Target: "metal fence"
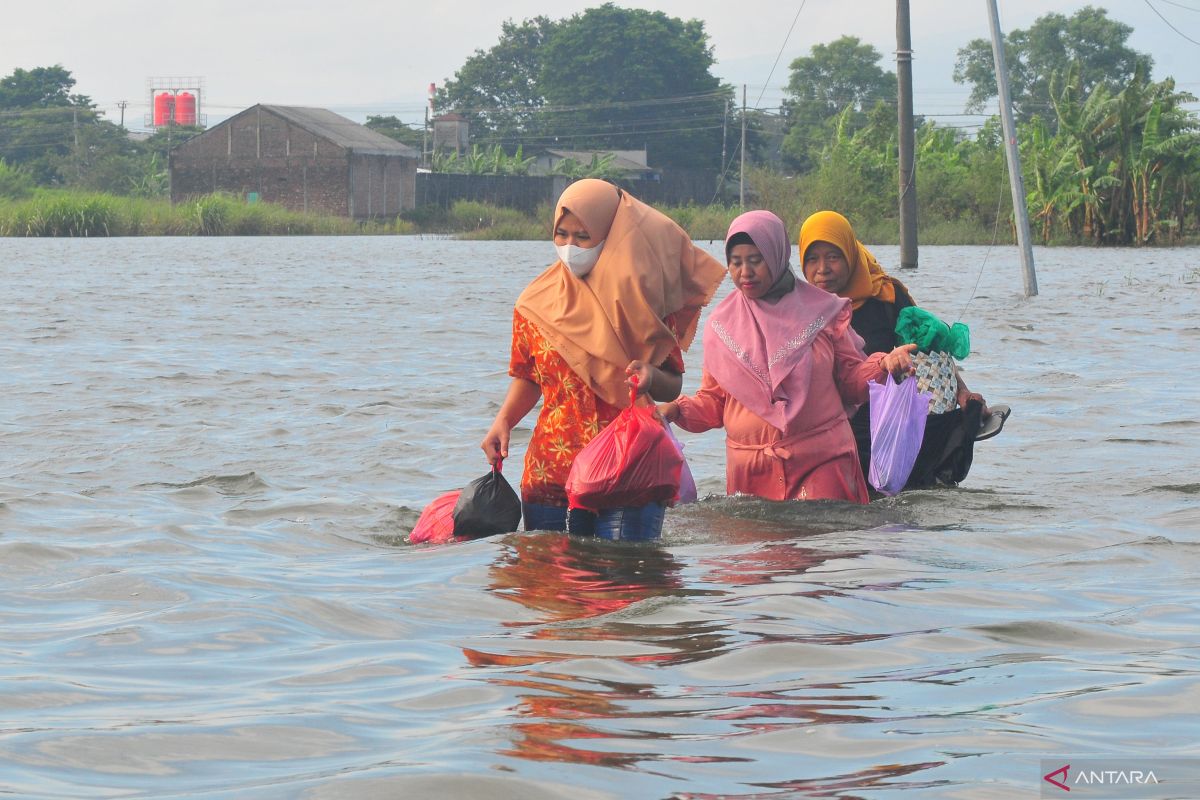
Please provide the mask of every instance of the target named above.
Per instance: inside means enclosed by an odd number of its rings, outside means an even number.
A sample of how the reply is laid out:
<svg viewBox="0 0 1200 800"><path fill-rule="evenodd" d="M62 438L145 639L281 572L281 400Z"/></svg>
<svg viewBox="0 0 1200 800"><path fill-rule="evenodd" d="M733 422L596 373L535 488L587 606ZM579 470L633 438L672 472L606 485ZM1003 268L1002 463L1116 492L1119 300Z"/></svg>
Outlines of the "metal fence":
<svg viewBox="0 0 1200 800"><path fill-rule="evenodd" d="M515 208L531 214L547 204L553 204L569 183L569 179L559 176L507 176L420 172L416 176L416 205L449 208L457 201L465 200L483 202L500 207ZM710 170L671 170L658 175L656 180L616 181L620 186L647 203L666 205L709 204L722 199L717 194L717 172Z"/></svg>

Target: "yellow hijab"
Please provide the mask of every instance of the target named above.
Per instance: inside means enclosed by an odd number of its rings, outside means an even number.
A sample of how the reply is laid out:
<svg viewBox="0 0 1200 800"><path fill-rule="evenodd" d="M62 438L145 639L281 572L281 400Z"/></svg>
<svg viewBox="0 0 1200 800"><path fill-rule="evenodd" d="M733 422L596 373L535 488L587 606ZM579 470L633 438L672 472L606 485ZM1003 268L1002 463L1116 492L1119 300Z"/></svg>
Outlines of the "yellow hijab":
<svg viewBox="0 0 1200 800"><path fill-rule="evenodd" d="M517 300L516 309L536 326L588 387L609 404L624 408L628 403L624 368L635 358L659 366L677 344L686 351L693 340L702 307L710 301L726 272L722 263L694 245L686 232L666 216L605 181L586 179L571 184L559 199L553 219L556 226L568 210L578 217L594 239L604 239L604 247L594 268L581 280L558 260L530 283ZM675 312L678 341L662 319Z"/></svg>
<svg viewBox="0 0 1200 800"><path fill-rule="evenodd" d="M861 307L867 299L875 298L888 303L895 303L898 291L912 297L902 282L886 273L872 254L856 237L848 220L837 212L826 210L815 213L807 218L802 225L799 240L799 253L802 272L805 253L809 246L818 241L825 241L839 248L847 260L850 272L850 279L846 288L838 295L850 299L855 310Z"/></svg>

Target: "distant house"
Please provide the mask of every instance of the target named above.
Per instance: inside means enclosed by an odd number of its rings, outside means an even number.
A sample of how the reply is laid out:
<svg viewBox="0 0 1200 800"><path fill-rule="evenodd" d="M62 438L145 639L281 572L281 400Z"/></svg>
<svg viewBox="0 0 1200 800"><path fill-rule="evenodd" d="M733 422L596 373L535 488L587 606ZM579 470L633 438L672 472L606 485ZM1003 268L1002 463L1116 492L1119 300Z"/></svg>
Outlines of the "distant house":
<svg viewBox="0 0 1200 800"><path fill-rule="evenodd" d="M585 166L592 163L594 158L604 159L611 156L610 169L626 180L658 180L661 176L660 170L648 167L646 150L579 151L546 149L536 160L530 171L533 174L547 175L554 174L554 170L562 161L570 159Z"/></svg>
<svg viewBox="0 0 1200 800"><path fill-rule="evenodd" d="M170 157L171 195L172 203L215 192L230 192L257 201L280 204L291 209L360 219L394 216L415 206L417 166L420 154L412 148L325 109L259 104L247 109L196 136L172 150Z"/></svg>

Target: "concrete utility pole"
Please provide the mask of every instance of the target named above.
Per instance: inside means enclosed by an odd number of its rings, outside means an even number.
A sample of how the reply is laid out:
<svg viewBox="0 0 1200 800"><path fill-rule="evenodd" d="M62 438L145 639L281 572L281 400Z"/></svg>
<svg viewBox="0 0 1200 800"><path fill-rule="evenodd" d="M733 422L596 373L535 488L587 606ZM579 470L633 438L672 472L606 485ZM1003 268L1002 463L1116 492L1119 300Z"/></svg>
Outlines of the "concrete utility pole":
<svg viewBox="0 0 1200 800"><path fill-rule="evenodd" d="M896 23L897 48L896 52L898 101L899 177L900 249L900 268L905 269L915 269L918 265L918 216L915 171L915 140L912 92L912 59L909 6L909 0L897 0Z"/></svg>
<svg viewBox="0 0 1200 800"><path fill-rule="evenodd" d="M743 86L743 97L741 121L740 159L739 180L739 204L741 209L745 210L745 164L746 142L746 106L747 88L745 83Z"/></svg>
<svg viewBox="0 0 1200 800"><path fill-rule="evenodd" d="M1019 153L1012 111L1004 49L996 0L985 0L988 8L996 79L999 99L1002 127L1005 143L1018 244L1021 254L1025 293L1026 298L1038 294L1030 237L1029 224Z"/></svg>
<svg viewBox="0 0 1200 800"><path fill-rule="evenodd" d="M124 122L125 110L129 101L123 100L117 103L117 105L120 109L120 127L124 130Z"/></svg>

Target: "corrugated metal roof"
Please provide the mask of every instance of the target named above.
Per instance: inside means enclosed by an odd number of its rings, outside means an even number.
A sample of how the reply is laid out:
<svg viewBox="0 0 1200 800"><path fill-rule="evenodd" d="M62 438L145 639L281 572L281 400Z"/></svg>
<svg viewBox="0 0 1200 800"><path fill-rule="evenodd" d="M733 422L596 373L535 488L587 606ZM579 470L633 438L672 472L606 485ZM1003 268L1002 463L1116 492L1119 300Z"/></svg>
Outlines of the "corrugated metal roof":
<svg viewBox="0 0 1200 800"><path fill-rule="evenodd" d="M379 155L397 155L416 158L420 155L415 149L326 109L317 108L260 104L259 108L284 118L305 129L355 153Z"/></svg>

